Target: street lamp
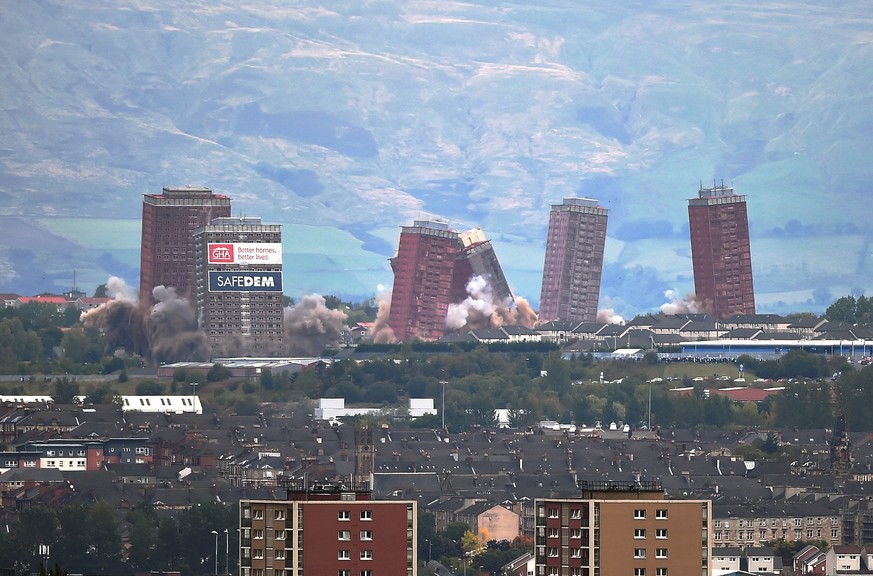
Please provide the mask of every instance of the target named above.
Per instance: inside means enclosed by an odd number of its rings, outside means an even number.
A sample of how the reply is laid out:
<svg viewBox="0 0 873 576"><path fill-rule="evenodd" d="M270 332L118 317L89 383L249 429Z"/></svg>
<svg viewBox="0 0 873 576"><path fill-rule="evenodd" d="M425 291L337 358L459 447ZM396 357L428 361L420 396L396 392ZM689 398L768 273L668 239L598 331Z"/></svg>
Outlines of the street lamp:
<svg viewBox="0 0 873 576"><path fill-rule="evenodd" d="M226 527L224 531L226 538L226 552L225 573L230 575L229 564L229 531Z"/></svg>
<svg viewBox="0 0 873 576"><path fill-rule="evenodd" d="M215 565L214 572L215 576L219 575L218 574L218 532L215 530L213 530L212 533L215 537Z"/></svg>
<svg viewBox="0 0 873 576"><path fill-rule="evenodd" d="M442 405L441 409L442 427L442 432L445 432L445 393L446 381L439 381L442 385Z"/></svg>
<svg viewBox="0 0 873 576"><path fill-rule="evenodd" d="M429 539L425 539L425 540L428 544L428 564L430 564L431 560L432 544L430 540Z"/></svg>

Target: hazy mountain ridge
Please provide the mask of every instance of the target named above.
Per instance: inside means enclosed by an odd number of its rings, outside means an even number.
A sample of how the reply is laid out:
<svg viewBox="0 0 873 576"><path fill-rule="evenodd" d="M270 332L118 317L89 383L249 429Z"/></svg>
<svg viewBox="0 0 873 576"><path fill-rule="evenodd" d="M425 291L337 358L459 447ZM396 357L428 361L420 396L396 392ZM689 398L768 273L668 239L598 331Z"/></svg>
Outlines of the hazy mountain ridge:
<svg viewBox="0 0 873 576"><path fill-rule="evenodd" d="M321 224L351 231L382 258L395 248L382 231L430 214L446 218L459 227L480 224L492 238L516 291L536 300L541 259L534 250L513 250L543 244L549 204L578 192L597 198L610 210L610 241L623 241L604 277L604 300L627 312L659 305L665 289L690 290L686 202L701 180L724 179L748 197L753 235L777 237L790 228L805 250L783 250L752 239L757 290L765 300L826 285L838 294L869 284L866 247L849 240L851 275L818 274L820 242L808 243L810 234L865 238L866 214L861 209L872 164L866 159L873 127L871 52L873 29L864 2L839 2L826 8L807 2L734 3L716 8L704 2L546 3L375 2L202 4L167 1L146 2L19 2L0 19L0 70L3 74L0 119L6 138L0 149L0 187L6 215L139 218L140 196L166 185L203 184L234 197L236 209L279 222ZM806 269L787 280L773 271ZM1 287L14 289L14 276Z"/></svg>

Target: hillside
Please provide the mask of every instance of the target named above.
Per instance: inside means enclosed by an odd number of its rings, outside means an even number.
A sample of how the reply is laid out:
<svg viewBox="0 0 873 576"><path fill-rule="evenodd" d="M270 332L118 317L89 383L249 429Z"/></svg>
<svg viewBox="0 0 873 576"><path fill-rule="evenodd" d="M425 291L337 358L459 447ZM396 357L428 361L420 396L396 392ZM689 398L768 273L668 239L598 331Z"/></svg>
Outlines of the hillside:
<svg viewBox="0 0 873 576"><path fill-rule="evenodd" d="M167 185L202 184L234 197L235 211L285 224L286 265L294 268L291 293L324 292L365 299L393 280L386 259L395 249L399 226L425 216L443 217L459 228L478 224L491 236L515 292L537 301L549 206L567 195L584 194L598 199L611 211L602 304L626 315L659 307L669 289L681 296L692 290L686 203L700 185L723 180L748 197L759 311L819 310L837 296L872 287L864 194L873 166L866 158L873 131L872 29L868 6L862 2L734 2L717 7L705 2L510 2L284 2L76 1L15 2L0 20L0 123L5 139L0 149L0 215L0 290L27 292L69 288L75 268L80 286L90 290L113 273L137 284L140 197Z"/></svg>

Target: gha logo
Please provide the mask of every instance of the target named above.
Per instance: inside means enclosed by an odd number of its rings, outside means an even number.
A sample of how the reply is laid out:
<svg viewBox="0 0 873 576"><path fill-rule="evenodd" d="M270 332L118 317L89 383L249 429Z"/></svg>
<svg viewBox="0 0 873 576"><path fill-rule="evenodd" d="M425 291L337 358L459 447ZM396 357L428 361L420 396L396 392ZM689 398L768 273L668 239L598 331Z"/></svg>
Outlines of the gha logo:
<svg viewBox="0 0 873 576"><path fill-rule="evenodd" d="M233 244L210 244L209 249L209 263L234 263L234 253Z"/></svg>

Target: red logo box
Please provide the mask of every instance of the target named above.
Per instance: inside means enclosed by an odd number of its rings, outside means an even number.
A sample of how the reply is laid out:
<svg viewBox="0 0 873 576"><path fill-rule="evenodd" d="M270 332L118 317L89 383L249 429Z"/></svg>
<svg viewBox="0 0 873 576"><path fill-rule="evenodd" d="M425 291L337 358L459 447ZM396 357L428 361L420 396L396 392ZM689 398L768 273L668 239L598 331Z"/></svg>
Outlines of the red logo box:
<svg viewBox="0 0 873 576"><path fill-rule="evenodd" d="M233 243L224 243L222 244L210 244L209 249L209 263L234 263L235 259Z"/></svg>

